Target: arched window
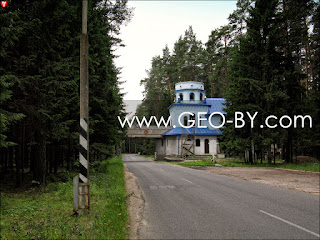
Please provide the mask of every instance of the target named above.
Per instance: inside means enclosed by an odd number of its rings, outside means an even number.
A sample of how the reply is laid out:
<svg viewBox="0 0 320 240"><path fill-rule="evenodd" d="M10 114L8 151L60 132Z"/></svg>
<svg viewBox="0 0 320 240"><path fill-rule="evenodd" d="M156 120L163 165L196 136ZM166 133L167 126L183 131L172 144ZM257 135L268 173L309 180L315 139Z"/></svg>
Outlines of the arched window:
<svg viewBox="0 0 320 240"><path fill-rule="evenodd" d="M200 147L200 139L196 139L196 147Z"/></svg>
<svg viewBox="0 0 320 240"><path fill-rule="evenodd" d="M183 99L183 94L181 92L179 95L180 100L182 101Z"/></svg>
<svg viewBox="0 0 320 240"><path fill-rule="evenodd" d="M207 139L205 139L204 152L205 153L209 153L209 140Z"/></svg>
<svg viewBox="0 0 320 240"><path fill-rule="evenodd" d="M203 99L203 95L204 94L200 93L200 101L204 100Z"/></svg>
<svg viewBox="0 0 320 240"><path fill-rule="evenodd" d="M184 116L184 126L188 126L188 120L187 116Z"/></svg>
<svg viewBox="0 0 320 240"><path fill-rule="evenodd" d="M194 93L190 93L190 101L194 101Z"/></svg>
<svg viewBox="0 0 320 240"><path fill-rule="evenodd" d="M192 116L191 114L189 119L191 120L195 120L195 115L194 112ZM195 121L190 122L191 126L192 125L192 123L194 128L196 124Z"/></svg>

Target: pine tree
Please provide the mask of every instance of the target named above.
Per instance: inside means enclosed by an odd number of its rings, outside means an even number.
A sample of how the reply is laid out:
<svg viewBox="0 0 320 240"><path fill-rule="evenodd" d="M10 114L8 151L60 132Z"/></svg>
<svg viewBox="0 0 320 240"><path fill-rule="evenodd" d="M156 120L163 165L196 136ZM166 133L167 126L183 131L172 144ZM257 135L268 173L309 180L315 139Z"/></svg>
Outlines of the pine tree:
<svg viewBox="0 0 320 240"><path fill-rule="evenodd" d="M1 64L0 68L1 74L1 90L6 93L6 106L1 111L5 110L6 120L9 113L20 113L25 115L24 119L12 125L8 139L17 144L15 157L16 162L17 186L21 184L21 174L23 170L23 164L29 166L34 175L34 179L45 185L48 172L55 171L67 159L68 167L72 162L70 153L76 149L78 144L79 94L79 40L81 21L81 2L63 0L58 2L50 0L44 1L34 0L29 2L19 1L12 2L8 8L0 9L1 31L0 36L2 43L0 52ZM119 91L118 82L119 71L115 66L113 61L115 57L112 52L113 47L121 44L121 40L116 37L122 24L130 18L131 12L126 6L127 1L90 1L89 12L90 54L90 68L91 99L93 135L92 143L103 143L103 147L109 155L113 153L115 142L120 140L115 116L122 113L122 96ZM28 155L32 156L29 161L24 157ZM10 89L8 90L7 80L10 80ZM53 152L57 152L56 158L51 156ZM8 95L13 95L9 100Z"/></svg>
<svg viewBox="0 0 320 240"><path fill-rule="evenodd" d="M224 147L231 152L247 150L249 153L249 162L252 163L254 157L251 150L254 148L262 154L265 150L269 150L271 145L276 139L277 135L272 131L259 127L264 123L264 119L272 113L276 113L281 112L281 108L278 104L283 100L285 96L281 91L276 90L280 88L278 72L281 61L281 53L277 52L278 44L279 40L278 35L279 27L276 13L277 1L255 1L255 7L250 10L250 16L247 20L247 33L243 36L239 38L240 42L239 49L234 48L231 67L230 88L226 95L227 101L227 114L228 118L233 118L235 111L248 112L252 114L258 112L253 129L247 123L243 129L234 129L234 126L227 126L224 132Z"/></svg>

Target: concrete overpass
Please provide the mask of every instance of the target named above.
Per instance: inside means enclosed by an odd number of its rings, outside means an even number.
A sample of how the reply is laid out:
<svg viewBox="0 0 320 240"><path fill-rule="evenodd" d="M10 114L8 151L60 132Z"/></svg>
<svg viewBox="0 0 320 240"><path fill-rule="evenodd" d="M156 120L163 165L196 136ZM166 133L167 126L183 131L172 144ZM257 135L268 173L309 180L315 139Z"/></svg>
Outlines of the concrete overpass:
<svg viewBox="0 0 320 240"><path fill-rule="evenodd" d="M140 128L140 127L133 126L132 128L128 128L127 131L127 136L130 138L162 138L162 134L166 132L171 129L172 129L172 126L168 127L159 127L155 126L145 127Z"/></svg>

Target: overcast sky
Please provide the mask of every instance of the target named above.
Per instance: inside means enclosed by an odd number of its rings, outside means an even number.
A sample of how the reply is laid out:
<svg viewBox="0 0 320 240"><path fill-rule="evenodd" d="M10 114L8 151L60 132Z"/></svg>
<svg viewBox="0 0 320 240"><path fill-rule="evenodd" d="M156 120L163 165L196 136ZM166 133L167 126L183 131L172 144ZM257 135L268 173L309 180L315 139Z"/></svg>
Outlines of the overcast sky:
<svg viewBox="0 0 320 240"><path fill-rule="evenodd" d="M143 100L143 88L140 84L140 80L147 77L146 70L150 69L151 65L151 61L154 56L162 54L162 49L167 45L172 52L174 43L178 40L179 36L183 35L190 25L192 26L197 39L205 43L212 30L228 23L227 18L236 8L236 1L135 1L129 0L128 6L134 9L134 15L132 19L126 26L122 26L120 37L126 46L118 49L115 54L120 55L116 60L117 67L122 67L121 80L127 81L121 86L125 89L122 91L127 93L124 98L126 100Z"/></svg>

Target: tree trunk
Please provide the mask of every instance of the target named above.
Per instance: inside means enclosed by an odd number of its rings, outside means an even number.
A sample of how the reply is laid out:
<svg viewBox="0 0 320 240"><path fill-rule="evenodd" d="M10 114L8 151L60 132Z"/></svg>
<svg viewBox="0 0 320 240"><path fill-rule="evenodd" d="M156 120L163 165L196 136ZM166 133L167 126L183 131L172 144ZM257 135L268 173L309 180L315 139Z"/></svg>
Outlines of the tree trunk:
<svg viewBox="0 0 320 240"><path fill-rule="evenodd" d="M283 10L284 20L284 26L285 44L284 55L287 56L288 56L289 48L288 40L287 37L288 37L287 18L285 15L286 15L286 0L283 0L282 3Z"/></svg>
<svg viewBox="0 0 320 240"><path fill-rule="evenodd" d="M58 159L59 160L61 155L60 148L59 146L54 146L52 153L52 157L54 169L54 174L57 174L58 163Z"/></svg>
<svg viewBox="0 0 320 240"><path fill-rule="evenodd" d="M253 158L251 149L247 152L249 152L249 159L248 160L251 165L253 162Z"/></svg>
<svg viewBox="0 0 320 240"><path fill-rule="evenodd" d="M170 80L168 77L168 82L170 94L171 102L173 102L173 97L174 97L172 93L171 84Z"/></svg>
<svg viewBox="0 0 320 240"><path fill-rule="evenodd" d="M52 145L48 145L47 148L47 154L48 152L47 157L47 162L49 162L49 172L50 174L53 173L53 147Z"/></svg>
<svg viewBox="0 0 320 240"><path fill-rule="evenodd" d="M290 127L288 130L288 136L286 144L285 160L286 163L292 163L292 130Z"/></svg>
<svg viewBox="0 0 320 240"><path fill-rule="evenodd" d="M46 149L46 145L45 140L42 136L40 139L39 146L39 151L38 155L39 161L39 171L40 183L41 185L45 185L46 183Z"/></svg>
<svg viewBox="0 0 320 240"><path fill-rule="evenodd" d="M268 164L270 165L272 163L271 159L272 159L271 153L271 149L269 145L267 153Z"/></svg>
<svg viewBox="0 0 320 240"><path fill-rule="evenodd" d="M41 185L45 185L46 183L46 145L44 137L39 133L36 134L37 143L38 141L37 147L35 164L34 169L34 180L39 181Z"/></svg>
<svg viewBox="0 0 320 240"><path fill-rule="evenodd" d="M7 147L5 150L4 148L4 171L6 172L8 169L8 164L9 152Z"/></svg>
<svg viewBox="0 0 320 240"><path fill-rule="evenodd" d="M15 147L15 158L16 174L16 187L21 187L22 182L21 173L21 144L20 144Z"/></svg>
<svg viewBox="0 0 320 240"><path fill-rule="evenodd" d="M227 48L226 35L224 35L225 51L225 58L226 62L225 67L225 74L226 86L226 90L228 90L228 57Z"/></svg>
<svg viewBox="0 0 320 240"><path fill-rule="evenodd" d="M24 150L24 166L25 168L29 168L29 148L26 142L25 141Z"/></svg>
<svg viewBox="0 0 320 240"><path fill-rule="evenodd" d="M33 172L34 174L35 169L36 153L37 147L36 149L35 145L34 145L30 147L30 172Z"/></svg>
<svg viewBox="0 0 320 240"><path fill-rule="evenodd" d="M273 145L274 147L273 156L274 160L273 158L274 162L274 166L276 163L276 151L275 144Z"/></svg>
<svg viewBox="0 0 320 240"><path fill-rule="evenodd" d="M11 173L13 170L13 163L14 149L13 147L10 147L8 151L8 166L10 170Z"/></svg>

